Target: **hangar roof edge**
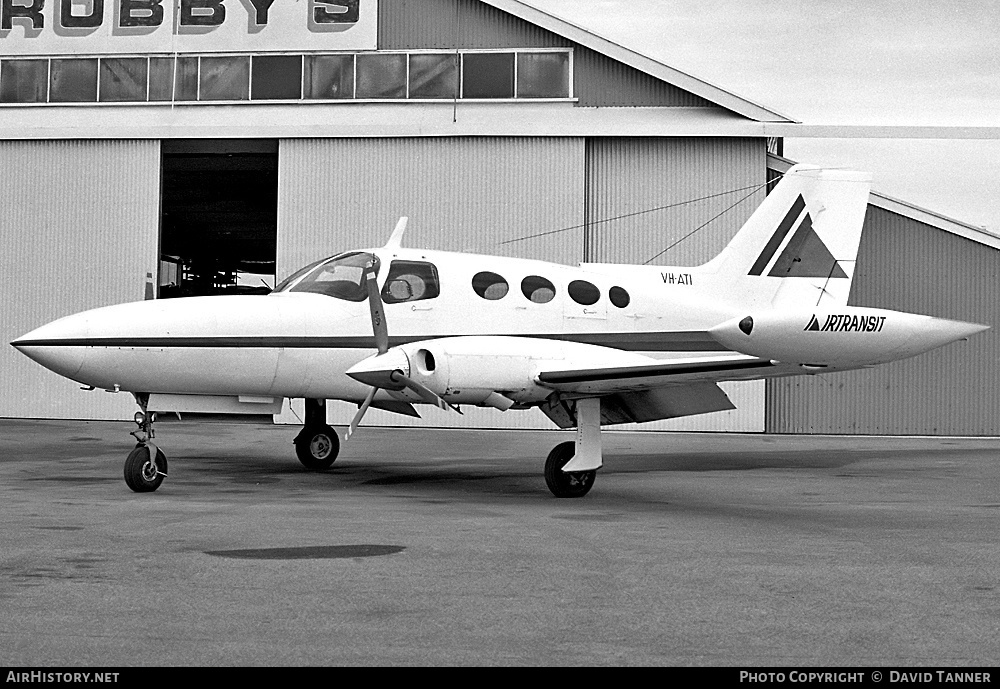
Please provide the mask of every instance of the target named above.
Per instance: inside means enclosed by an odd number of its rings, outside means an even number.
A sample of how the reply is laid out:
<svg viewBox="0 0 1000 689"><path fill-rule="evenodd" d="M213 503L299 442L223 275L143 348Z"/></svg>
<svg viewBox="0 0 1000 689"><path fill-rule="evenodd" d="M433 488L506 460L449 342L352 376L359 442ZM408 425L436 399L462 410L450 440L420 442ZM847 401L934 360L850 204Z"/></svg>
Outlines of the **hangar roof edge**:
<svg viewBox="0 0 1000 689"><path fill-rule="evenodd" d="M703 80L680 71L654 59L630 49L560 17L550 14L527 3L516 0L479 0L484 3L602 54L608 57L703 98L750 119L760 122L798 123L797 121L773 110L753 102Z"/></svg>
<svg viewBox="0 0 1000 689"><path fill-rule="evenodd" d="M995 249L1000 249L1000 237L984 229L917 206L909 202L894 198L873 190L872 189L869 201L870 205L905 217ZM785 172L796 162L773 154L767 154L767 167L778 172Z"/></svg>

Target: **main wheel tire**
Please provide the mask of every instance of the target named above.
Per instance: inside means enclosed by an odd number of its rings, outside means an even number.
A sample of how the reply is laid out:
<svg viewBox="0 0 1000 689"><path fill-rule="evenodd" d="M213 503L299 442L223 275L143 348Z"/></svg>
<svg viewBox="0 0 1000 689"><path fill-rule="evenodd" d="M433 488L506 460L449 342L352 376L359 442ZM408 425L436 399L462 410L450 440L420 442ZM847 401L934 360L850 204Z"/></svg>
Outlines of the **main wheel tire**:
<svg viewBox="0 0 1000 689"><path fill-rule="evenodd" d="M557 445L549 454L546 460L544 473L547 486L554 496L558 498L579 498L587 494L593 485L596 477L596 470L566 473L561 469L575 456L575 442L569 441Z"/></svg>
<svg viewBox="0 0 1000 689"><path fill-rule="evenodd" d="M161 484L167 472L168 467L165 455L157 448L155 464L150 461L150 450L148 446L138 444L127 457L124 466L124 476L126 484L133 492L151 492L156 490Z"/></svg>
<svg viewBox="0 0 1000 689"><path fill-rule="evenodd" d="M304 428L295 439L296 454L301 463L308 469L315 471L327 470L334 462L339 454L340 446L340 440L338 434L329 425L324 425L313 428Z"/></svg>

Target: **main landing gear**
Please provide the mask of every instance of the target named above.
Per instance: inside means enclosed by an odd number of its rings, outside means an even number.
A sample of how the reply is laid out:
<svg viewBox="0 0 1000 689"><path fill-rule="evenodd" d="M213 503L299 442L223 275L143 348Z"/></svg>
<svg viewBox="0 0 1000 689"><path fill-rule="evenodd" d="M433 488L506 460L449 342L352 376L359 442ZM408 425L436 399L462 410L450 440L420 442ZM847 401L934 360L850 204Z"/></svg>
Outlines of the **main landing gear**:
<svg viewBox="0 0 1000 689"><path fill-rule="evenodd" d="M335 462L340 450L340 439L336 432L326 422L325 400L305 399L305 423L303 428L293 441L295 445L297 457L306 468L315 471L327 470Z"/></svg>
<svg viewBox="0 0 1000 689"><path fill-rule="evenodd" d="M597 397L576 400L574 409L577 425L577 440L559 444L549 454L545 463L544 474L547 486L554 496L560 498L579 498L587 494L595 482L597 470L603 465L600 435L600 401ZM321 471L329 468L335 462L340 450L340 439L336 432L326 422L325 400L305 399L305 424L294 440L297 455L300 461L308 470Z"/></svg>
<svg viewBox="0 0 1000 689"><path fill-rule="evenodd" d="M549 454L545 463L544 474L547 486L556 498L579 498L587 494L594 484L597 470L602 466L602 455L600 435L600 398L587 398L576 401L575 410L577 425L577 440L559 444Z"/></svg>
<svg viewBox="0 0 1000 689"><path fill-rule="evenodd" d="M562 469L573 459L575 452L575 442L569 441L557 445L549 454L545 463L544 474L547 486L554 496L560 498L568 498L583 497L592 487L596 477L596 470L573 472L567 472Z"/></svg>
<svg viewBox="0 0 1000 689"><path fill-rule="evenodd" d="M135 492L151 492L156 490L167 475L168 467L165 455L152 441L155 436L153 425L156 415L149 412L147 407L149 396L145 394L136 394L135 398L141 408L141 412L136 412L134 419L139 428L129 433L136 438L137 444L124 462L124 479L129 488Z"/></svg>

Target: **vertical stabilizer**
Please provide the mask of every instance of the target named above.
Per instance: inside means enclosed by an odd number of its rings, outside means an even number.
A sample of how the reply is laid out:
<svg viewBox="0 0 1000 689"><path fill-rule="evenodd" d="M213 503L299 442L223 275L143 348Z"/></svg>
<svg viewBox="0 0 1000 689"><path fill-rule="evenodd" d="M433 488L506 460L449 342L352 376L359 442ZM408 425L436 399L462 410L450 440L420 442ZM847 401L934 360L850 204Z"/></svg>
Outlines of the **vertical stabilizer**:
<svg viewBox="0 0 1000 689"><path fill-rule="evenodd" d="M851 171L822 169L797 164L789 170L724 250L704 268L716 272L720 284L742 304L780 308L830 306L846 304L854 274L871 181L870 174Z"/></svg>

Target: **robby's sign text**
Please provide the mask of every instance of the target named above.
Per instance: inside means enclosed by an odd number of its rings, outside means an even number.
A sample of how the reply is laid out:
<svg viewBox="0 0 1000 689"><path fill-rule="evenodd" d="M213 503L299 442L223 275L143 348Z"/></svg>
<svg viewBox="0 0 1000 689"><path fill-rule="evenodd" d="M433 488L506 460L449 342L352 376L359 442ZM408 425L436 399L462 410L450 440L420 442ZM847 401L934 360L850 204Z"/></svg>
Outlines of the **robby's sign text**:
<svg viewBox="0 0 1000 689"><path fill-rule="evenodd" d="M0 0L0 57L74 54L83 55L330 50L375 50L377 34L377 0Z"/></svg>

